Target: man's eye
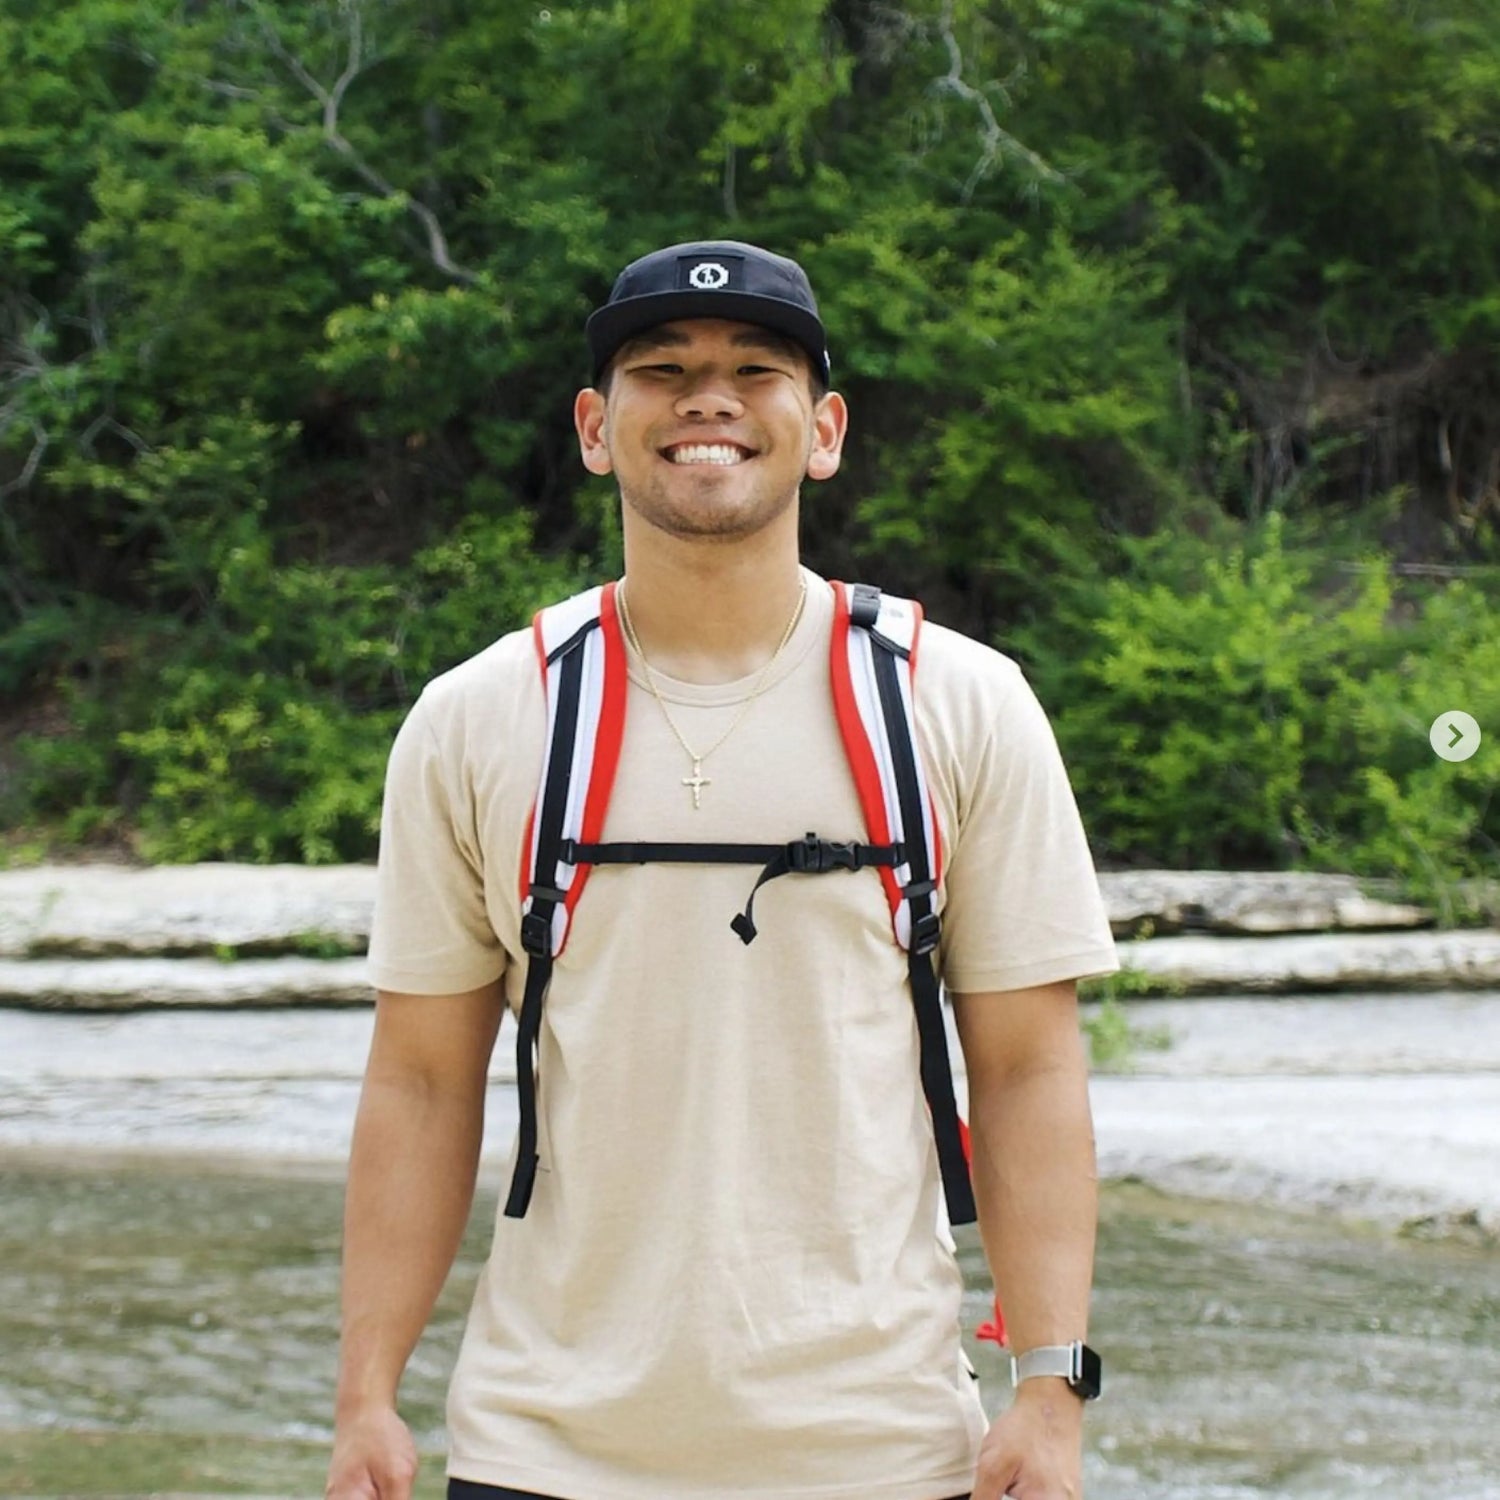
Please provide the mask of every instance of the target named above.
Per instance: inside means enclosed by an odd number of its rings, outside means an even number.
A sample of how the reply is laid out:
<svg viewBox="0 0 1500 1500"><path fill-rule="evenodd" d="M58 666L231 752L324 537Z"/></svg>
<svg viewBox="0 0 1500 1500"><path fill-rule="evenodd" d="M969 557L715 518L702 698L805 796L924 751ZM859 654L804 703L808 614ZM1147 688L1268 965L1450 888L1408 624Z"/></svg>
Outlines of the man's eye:
<svg viewBox="0 0 1500 1500"><path fill-rule="evenodd" d="M744 365L739 368L739 373L751 375L768 374L777 373L776 368L757 365Z"/></svg>

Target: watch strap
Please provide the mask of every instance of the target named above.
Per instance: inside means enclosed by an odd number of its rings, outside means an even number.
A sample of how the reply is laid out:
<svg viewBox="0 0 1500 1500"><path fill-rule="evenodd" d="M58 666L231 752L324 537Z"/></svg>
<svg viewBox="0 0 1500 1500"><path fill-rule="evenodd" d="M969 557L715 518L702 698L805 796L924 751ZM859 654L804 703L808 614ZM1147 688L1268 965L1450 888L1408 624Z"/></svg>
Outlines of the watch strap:
<svg viewBox="0 0 1500 1500"><path fill-rule="evenodd" d="M1055 1377L1064 1379L1070 1388L1084 1400L1097 1399L1101 1388L1101 1363L1097 1354L1080 1340L1070 1344L1037 1347L1011 1359L1011 1375L1013 1388L1028 1379L1039 1377Z"/></svg>

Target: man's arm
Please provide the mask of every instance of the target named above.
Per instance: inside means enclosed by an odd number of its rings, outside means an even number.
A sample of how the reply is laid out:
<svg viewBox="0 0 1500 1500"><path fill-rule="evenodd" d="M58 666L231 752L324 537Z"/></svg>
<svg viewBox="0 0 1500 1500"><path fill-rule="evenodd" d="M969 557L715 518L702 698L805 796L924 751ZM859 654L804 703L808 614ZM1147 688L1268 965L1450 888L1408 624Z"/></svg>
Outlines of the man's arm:
<svg viewBox="0 0 1500 1500"><path fill-rule="evenodd" d="M1079 1027L1075 984L1070 981L1021 990L953 996L955 1015L967 1071L974 1188L982 1241L1005 1315L1011 1348L1018 1354L1039 1346L1069 1343L1086 1335L1097 1216L1097 1180L1084 1048ZM1061 1378L1041 1377L1023 1382L1010 1411L995 1421L981 1451L973 1500L995 1500L1008 1492L1032 1500L1075 1500L1081 1493L1081 1403Z"/></svg>
<svg viewBox="0 0 1500 1500"><path fill-rule="evenodd" d="M407 1500L417 1461L413 1444L395 1409L401 1374L428 1320L456 1253L471 1208L482 1136L488 1064L505 1006L499 982L476 991L440 996L378 993L374 1034L355 1124L345 1206L340 1363L335 1415L335 1442L327 1489L328 1500Z"/></svg>

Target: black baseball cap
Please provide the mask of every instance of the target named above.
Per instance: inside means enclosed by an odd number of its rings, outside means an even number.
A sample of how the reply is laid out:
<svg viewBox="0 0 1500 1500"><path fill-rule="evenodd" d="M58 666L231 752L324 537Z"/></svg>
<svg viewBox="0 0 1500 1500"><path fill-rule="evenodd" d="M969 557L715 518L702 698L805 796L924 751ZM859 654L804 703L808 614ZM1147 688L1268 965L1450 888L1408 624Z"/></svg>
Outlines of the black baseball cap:
<svg viewBox="0 0 1500 1500"><path fill-rule="evenodd" d="M691 318L719 318L765 326L793 340L804 349L824 385L830 384L830 366L825 334L807 275L796 262L751 244L729 240L679 243L647 254L628 265L616 279L608 301L592 313L585 324L595 384L619 347L638 334L667 322Z"/></svg>

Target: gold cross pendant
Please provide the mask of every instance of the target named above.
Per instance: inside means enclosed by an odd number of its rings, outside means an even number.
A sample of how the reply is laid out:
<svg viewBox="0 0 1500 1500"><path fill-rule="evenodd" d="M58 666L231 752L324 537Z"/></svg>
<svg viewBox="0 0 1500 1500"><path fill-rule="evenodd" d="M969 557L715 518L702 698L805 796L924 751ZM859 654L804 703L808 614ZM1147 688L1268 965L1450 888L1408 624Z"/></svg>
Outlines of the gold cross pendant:
<svg viewBox="0 0 1500 1500"><path fill-rule="evenodd" d="M692 777L682 778L682 784L692 790L694 810L699 810L701 803L701 791L703 787L711 784L711 780L701 776L701 759L694 758Z"/></svg>

